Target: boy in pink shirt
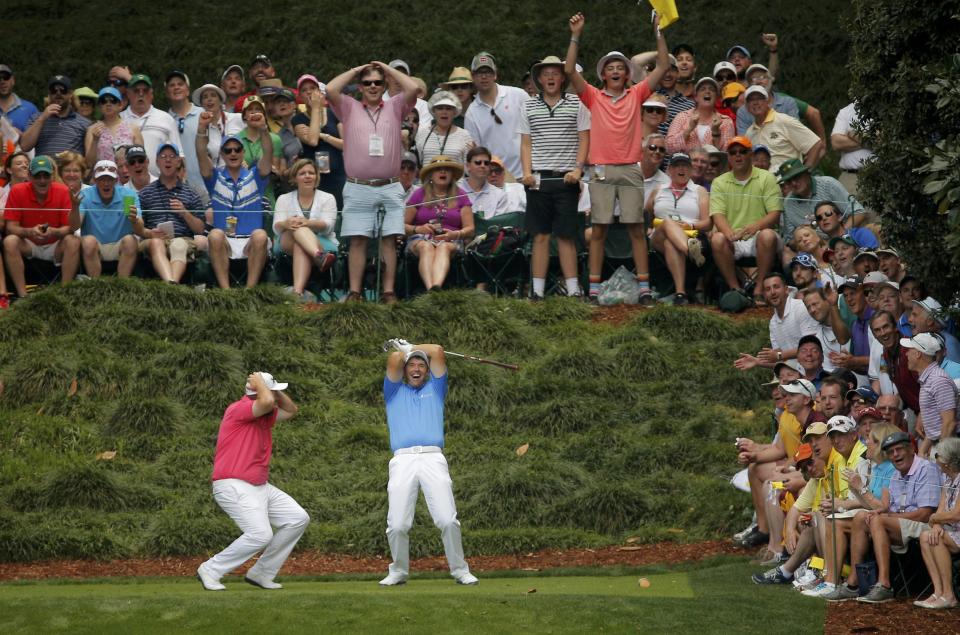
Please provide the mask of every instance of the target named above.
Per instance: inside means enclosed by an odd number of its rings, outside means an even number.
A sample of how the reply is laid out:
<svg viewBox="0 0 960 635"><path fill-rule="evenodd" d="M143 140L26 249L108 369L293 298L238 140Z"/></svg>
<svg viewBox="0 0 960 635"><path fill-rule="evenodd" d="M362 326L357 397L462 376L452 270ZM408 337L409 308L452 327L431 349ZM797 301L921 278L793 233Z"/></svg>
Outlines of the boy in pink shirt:
<svg viewBox="0 0 960 635"><path fill-rule="evenodd" d="M605 242L610 224L614 222L615 201L619 200L621 209L620 222L626 224L631 238L637 280L640 286L640 304L651 305L655 302L650 289L648 251L644 227L644 178L639 165L643 150L643 138L641 117L642 104L651 94L670 65L666 42L659 30L659 15L653 20L657 44L657 66L642 82L627 87L636 72L626 55L615 51L607 54L598 62L597 72L605 86L601 90L588 84L576 69L579 39L584 27L584 16L579 13L569 19L571 36L565 64L565 71L573 89L591 114L589 161L594 167L590 183L592 233L589 247L590 297L594 300L599 293Z"/></svg>
<svg viewBox="0 0 960 635"><path fill-rule="evenodd" d="M310 522L309 516L292 497L268 483L269 465L272 449L272 429L276 422L288 420L296 414L298 408L284 392L289 384L276 382L271 374L254 372L247 379L245 397L227 407L219 429L212 477L214 499L244 533L225 549L200 565L196 575L205 589L214 591L225 590L220 578L239 566L258 552L264 551L256 564L246 573L245 580L252 585L267 589L279 589L283 586L272 581Z"/></svg>

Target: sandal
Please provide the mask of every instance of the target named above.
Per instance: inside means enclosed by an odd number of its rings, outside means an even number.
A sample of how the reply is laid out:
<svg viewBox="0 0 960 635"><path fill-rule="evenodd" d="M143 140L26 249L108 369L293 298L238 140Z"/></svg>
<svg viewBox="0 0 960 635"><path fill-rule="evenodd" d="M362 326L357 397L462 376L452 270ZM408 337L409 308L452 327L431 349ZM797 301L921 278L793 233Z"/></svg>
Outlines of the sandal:
<svg viewBox="0 0 960 635"><path fill-rule="evenodd" d="M383 304L389 304L387 305L397 304L398 300L395 292L383 292L380 299Z"/></svg>

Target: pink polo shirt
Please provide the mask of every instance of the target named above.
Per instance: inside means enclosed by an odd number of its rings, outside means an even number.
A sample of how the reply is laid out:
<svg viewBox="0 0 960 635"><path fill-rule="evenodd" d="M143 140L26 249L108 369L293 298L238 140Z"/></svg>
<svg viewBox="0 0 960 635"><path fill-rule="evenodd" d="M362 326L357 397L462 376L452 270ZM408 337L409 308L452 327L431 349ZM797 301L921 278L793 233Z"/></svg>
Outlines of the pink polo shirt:
<svg viewBox="0 0 960 635"><path fill-rule="evenodd" d="M620 97L614 99L592 85L587 84L584 91L578 94L581 101L590 111L592 119L590 135L589 162L596 165L626 164L639 162L642 156L643 140L641 118L642 103L653 93L645 80L627 89Z"/></svg>
<svg viewBox="0 0 960 635"><path fill-rule="evenodd" d="M398 176L403 148L401 140L401 126L403 118L413 107L408 105L402 97L382 102L379 108L369 109L361 102L343 94L338 107L332 108L343 125L343 152L345 171L348 177L368 180L393 178ZM370 135L378 135L383 140L383 156L370 156Z"/></svg>
<svg viewBox="0 0 960 635"><path fill-rule="evenodd" d="M269 465L272 449L272 430L279 412L276 407L270 414L259 417L254 416L253 407L256 400L248 396L228 406L223 416L218 435L212 481L231 478L240 479L255 485L261 485L267 482L269 474Z"/></svg>

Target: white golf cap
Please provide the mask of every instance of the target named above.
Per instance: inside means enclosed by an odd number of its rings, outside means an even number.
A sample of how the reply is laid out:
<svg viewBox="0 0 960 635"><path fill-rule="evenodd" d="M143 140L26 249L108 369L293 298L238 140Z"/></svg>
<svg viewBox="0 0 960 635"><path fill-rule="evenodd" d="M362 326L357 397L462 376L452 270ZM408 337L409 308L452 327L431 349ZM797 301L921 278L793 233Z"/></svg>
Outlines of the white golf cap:
<svg viewBox="0 0 960 635"><path fill-rule="evenodd" d="M405 74L410 75L411 71L410 67L408 63L401 59L395 59L390 61L388 65L390 67L399 70L404 70Z"/></svg>
<svg viewBox="0 0 960 635"><path fill-rule="evenodd" d="M780 385L781 390L790 393L804 395L812 399L816 397L816 389L813 383L805 379L797 379Z"/></svg>
<svg viewBox="0 0 960 635"><path fill-rule="evenodd" d="M938 337L929 333L921 333L909 338L900 338L900 346L917 350L924 354L932 357L943 348L942 340Z"/></svg>
<svg viewBox="0 0 960 635"><path fill-rule="evenodd" d="M766 89L762 86L758 85L753 85L748 88L745 92L745 99L749 99L751 95L756 94L762 95L765 99L769 98L769 94Z"/></svg>
<svg viewBox="0 0 960 635"><path fill-rule="evenodd" d="M877 271L870 271L864 278L862 284L865 286L871 286L883 283L889 282L889 278L881 272Z"/></svg>
<svg viewBox="0 0 960 635"><path fill-rule="evenodd" d="M662 101L654 99L648 99L642 103L642 108L658 108L662 109L666 111L668 107L666 103Z"/></svg>
<svg viewBox="0 0 960 635"><path fill-rule="evenodd" d="M941 303L932 297L928 296L922 300L913 300L912 304L918 306L924 310L929 316L943 326L945 323L941 315L942 307Z"/></svg>
<svg viewBox="0 0 960 635"><path fill-rule="evenodd" d="M736 76L737 72L736 67L731 63L727 61L721 61L714 66L713 73L714 79L721 70L727 70L731 72Z"/></svg>
<svg viewBox="0 0 960 635"><path fill-rule="evenodd" d="M764 72L769 74L769 71L767 67L761 64L752 64L745 72L745 79L749 80L751 75L756 72Z"/></svg>
<svg viewBox="0 0 960 635"><path fill-rule="evenodd" d="M288 387L288 383L281 383L276 381L272 375L272 374L264 372L259 372L259 374L269 390L283 391ZM247 384L246 390L246 394L250 396L258 394L253 390Z"/></svg>
<svg viewBox="0 0 960 635"><path fill-rule="evenodd" d="M109 176L115 179L118 179L118 169L116 163L110 160L101 160L95 164L93 177L96 179L102 176Z"/></svg>
<svg viewBox="0 0 960 635"><path fill-rule="evenodd" d="M857 425L853 419L844 415L837 415L830 418L827 422L827 430L828 434L833 432L848 433L856 429Z"/></svg>
<svg viewBox="0 0 960 635"><path fill-rule="evenodd" d="M428 102L428 106L431 113L433 113L434 109L439 106L448 106L454 108L456 115L459 116L462 111L462 104L451 91L441 90L434 93L430 98Z"/></svg>

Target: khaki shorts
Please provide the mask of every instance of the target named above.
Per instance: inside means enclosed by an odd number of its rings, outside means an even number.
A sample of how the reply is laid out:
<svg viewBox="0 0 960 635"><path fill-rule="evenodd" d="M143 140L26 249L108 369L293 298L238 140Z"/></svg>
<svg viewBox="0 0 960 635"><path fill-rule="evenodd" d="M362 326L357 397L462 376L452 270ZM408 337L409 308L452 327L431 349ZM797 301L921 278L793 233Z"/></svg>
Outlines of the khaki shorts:
<svg viewBox="0 0 960 635"><path fill-rule="evenodd" d="M171 262L187 262L191 261L195 258L196 250L196 244L193 238L181 237L170 239L149 238L141 241L138 248L140 253L149 253L149 248L152 240L163 240L167 249Z"/></svg>
<svg viewBox="0 0 960 635"><path fill-rule="evenodd" d="M36 244L25 238L23 240L30 246L31 250L30 257L36 259L55 263L59 265L59 260L56 259L55 254L57 247L59 244L59 240L45 244Z"/></svg>
<svg viewBox="0 0 960 635"><path fill-rule="evenodd" d="M605 179L601 180L596 179L596 169L593 170L589 184L591 207L590 219L593 224L610 224L614 222L614 204L619 201L621 211L620 216L620 223L644 223L644 180L639 164L625 164L623 165L607 165L603 167Z"/></svg>
<svg viewBox="0 0 960 635"><path fill-rule="evenodd" d="M120 256L121 241L110 243L99 243L99 252L101 261L119 261Z"/></svg>
<svg viewBox="0 0 960 635"><path fill-rule="evenodd" d="M895 545L891 543L891 551L898 554L902 554L908 551L908 544L911 539L919 539L921 532L931 529L929 524L907 519L900 518L899 521L902 539L902 546Z"/></svg>

